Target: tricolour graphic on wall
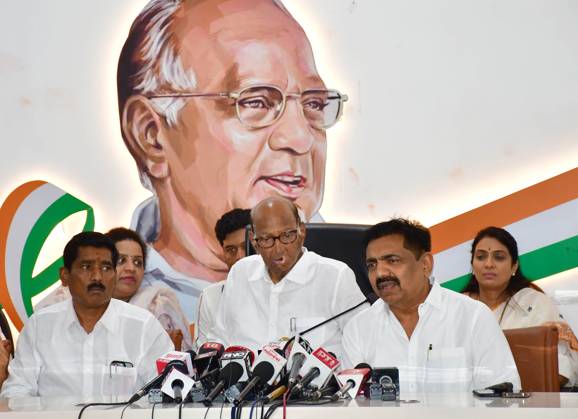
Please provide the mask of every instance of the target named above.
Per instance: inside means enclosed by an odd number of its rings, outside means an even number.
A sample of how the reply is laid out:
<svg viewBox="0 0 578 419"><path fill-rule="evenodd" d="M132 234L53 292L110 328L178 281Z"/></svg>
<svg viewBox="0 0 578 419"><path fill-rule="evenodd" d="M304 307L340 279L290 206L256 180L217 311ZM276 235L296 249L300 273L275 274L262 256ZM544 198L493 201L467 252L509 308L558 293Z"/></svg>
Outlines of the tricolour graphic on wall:
<svg viewBox="0 0 578 419"><path fill-rule="evenodd" d="M9 195L0 209L0 302L17 329L21 329L24 321L33 311L32 298L59 280L58 270L63 264L62 257L55 260L40 272L33 275L40 251L51 232L58 224L70 216L81 211L86 211L86 219L83 227L84 231L94 229L94 211L89 205L59 188L45 181L31 181L20 186Z"/></svg>
<svg viewBox="0 0 578 419"><path fill-rule="evenodd" d="M433 242L433 250L436 255L434 273L437 279L450 289L461 291L469 279L471 241L478 231L490 225L503 227L513 235L519 244L520 261L524 274L531 280L541 279L574 268L578 266L578 168L570 171L497 200L431 227Z"/></svg>

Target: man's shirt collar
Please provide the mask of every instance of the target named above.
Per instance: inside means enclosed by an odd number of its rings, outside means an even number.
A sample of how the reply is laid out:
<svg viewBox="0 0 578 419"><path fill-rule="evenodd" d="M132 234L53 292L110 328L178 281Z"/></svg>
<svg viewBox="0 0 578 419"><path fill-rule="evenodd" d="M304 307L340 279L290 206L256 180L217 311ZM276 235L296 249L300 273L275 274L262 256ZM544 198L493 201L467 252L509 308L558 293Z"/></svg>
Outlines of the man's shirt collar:
<svg viewBox="0 0 578 419"><path fill-rule="evenodd" d="M114 333L118 327L118 308L119 300L111 299L106 310L97 322L93 331L97 328L99 324L106 328L109 332ZM66 328L70 328L74 324L75 324L84 331L84 329L80 323L71 298L66 300L66 313L63 326Z"/></svg>
<svg viewBox="0 0 578 419"><path fill-rule="evenodd" d="M294 266L282 279L279 283L284 281L293 282L299 284L304 284L312 280L312 275L308 274L313 254L304 247L302 247L302 254ZM260 270L250 277L249 281L263 280L269 283L273 283L270 277L266 266L261 256L260 257L262 262L262 266Z"/></svg>

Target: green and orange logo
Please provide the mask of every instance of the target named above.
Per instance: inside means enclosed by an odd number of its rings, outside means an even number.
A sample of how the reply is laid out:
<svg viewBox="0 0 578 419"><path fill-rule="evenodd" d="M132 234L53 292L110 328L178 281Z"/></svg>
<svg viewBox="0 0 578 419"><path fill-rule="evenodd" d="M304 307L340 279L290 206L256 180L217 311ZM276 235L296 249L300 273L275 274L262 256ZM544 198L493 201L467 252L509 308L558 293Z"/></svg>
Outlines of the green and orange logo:
<svg viewBox="0 0 578 419"><path fill-rule="evenodd" d="M34 269L43 246L53 229L68 217L79 212L85 212L86 216L83 231L94 230L94 211L89 205L57 187L45 181L31 181L20 186L7 197L0 209L0 303L17 329L21 330L25 319L33 313L32 298L52 285L60 279L58 271L62 264L62 256L56 260L34 275Z"/></svg>

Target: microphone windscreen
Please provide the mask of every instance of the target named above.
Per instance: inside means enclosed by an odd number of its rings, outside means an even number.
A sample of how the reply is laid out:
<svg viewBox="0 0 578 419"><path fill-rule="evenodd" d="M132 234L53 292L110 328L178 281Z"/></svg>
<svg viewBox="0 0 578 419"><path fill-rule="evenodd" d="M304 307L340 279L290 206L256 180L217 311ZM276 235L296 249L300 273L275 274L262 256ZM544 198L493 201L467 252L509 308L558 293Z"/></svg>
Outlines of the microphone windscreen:
<svg viewBox="0 0 578 419"><path fill-rule="evenodd" d="M221 381L223 379L229 388L232 385L237 383L243 374L244 372L243 367L239 364L235 362L231 362L226 365L221 369L219 377Z"/></svg>
<svg viewBox="0 0 578 419"><path fill-rule="evenodd" d="M256 365L253 371L253 377L259 377L261 382L267 382L272 378L275 373L275 369L271 363L267 362L261 362Z"/></svg>
<svg viewBox="0 0 578 419"><path fill-rule="evenodd" d="M370 370L371 373L372 369L370 365L366 363L363 362L356 365L355 368L356 369L366 368Z"/></svg>

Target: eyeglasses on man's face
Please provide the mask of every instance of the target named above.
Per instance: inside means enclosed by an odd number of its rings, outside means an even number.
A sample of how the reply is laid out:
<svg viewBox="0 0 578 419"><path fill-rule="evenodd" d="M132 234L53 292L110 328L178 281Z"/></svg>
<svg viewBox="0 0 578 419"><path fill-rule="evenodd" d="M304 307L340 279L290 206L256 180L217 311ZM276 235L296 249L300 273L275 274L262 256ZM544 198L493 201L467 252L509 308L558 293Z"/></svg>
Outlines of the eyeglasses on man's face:
<svg viewBox="0 0 578 419"><path fill-rule="evenodd" d="M270 248L274 246L276 240L278 240L283 244L289 244L293 243L297 239L298 233L298 228L294 228L296 229L287 230L276 236L260 237L256 237L255 241L258 245L260 247L264 249Z"/></svg>
<svg viewBox="0 0 578 419"><path fill-rule="evenodd" d="M304 116L308 122L313 128L322 130L330 127L338 121L342 113L344 102L348 100L348 96L336 90L316 89L306 90L301 93L286 93L276 86L263 84L247 87L237 92L203 93L183 92L174 92L145 95L149 98L201 98L230 99L234 100L238 119L244 125L250 128L262 128L272 125L282 116L289 98L297 100Z"/></svg>

